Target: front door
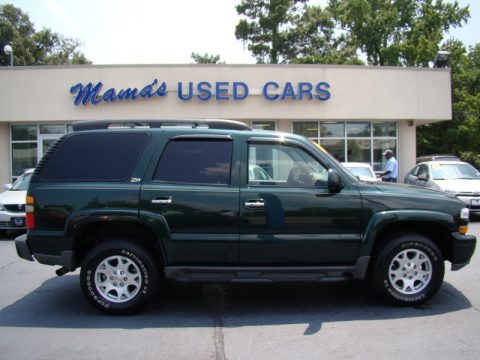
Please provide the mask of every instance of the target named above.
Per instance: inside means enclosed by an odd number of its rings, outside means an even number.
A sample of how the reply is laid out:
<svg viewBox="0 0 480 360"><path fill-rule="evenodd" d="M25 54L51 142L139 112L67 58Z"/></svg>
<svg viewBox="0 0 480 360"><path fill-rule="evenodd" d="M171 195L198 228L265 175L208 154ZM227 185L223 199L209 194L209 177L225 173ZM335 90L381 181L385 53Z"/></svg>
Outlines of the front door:
<svg viewBox="0 0 480 360"><path fill-rule="evenodd" d="M241 221L240 226L240 263L246 265L263 265L268 264L272 266L301 265L306 266L351 264L355 263L362 237L362 205L359 192L354 188L345 188L339 193L330 193L327 187L328 170L309 149L298 146L270 143L253 142L244 145L248 148L248 173L241 187L240 202Z"/></svg>

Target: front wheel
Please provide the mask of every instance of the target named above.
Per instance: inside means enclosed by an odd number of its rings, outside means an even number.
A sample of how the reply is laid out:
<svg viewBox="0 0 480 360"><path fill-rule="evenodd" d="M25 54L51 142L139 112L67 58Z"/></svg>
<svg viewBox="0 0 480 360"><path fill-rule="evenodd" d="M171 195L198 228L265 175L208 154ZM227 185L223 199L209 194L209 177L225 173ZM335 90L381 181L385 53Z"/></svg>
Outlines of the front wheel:
<svg viewBox="0 0 480 360"><path fill-rule="evenodd" d="M94 248L87 256L81 268L80 279L83 292L90 302L104 312L112 314L128 314L138 311L154 298L159 285L159 279L157 267L148 251L136 245L124 240L119 240L102 243Z"/></svg>
<svg viewBox="0 0 480 360"><path fill-rule="evenodd" d="M374 290L384 301L391 304L403 306L411 306L423 303L431 299L438 291L443 281L444 273L444 260L441 251L431 240L419 234L409 233L396 236L374 257L370 273L370 280Z"/></svg>

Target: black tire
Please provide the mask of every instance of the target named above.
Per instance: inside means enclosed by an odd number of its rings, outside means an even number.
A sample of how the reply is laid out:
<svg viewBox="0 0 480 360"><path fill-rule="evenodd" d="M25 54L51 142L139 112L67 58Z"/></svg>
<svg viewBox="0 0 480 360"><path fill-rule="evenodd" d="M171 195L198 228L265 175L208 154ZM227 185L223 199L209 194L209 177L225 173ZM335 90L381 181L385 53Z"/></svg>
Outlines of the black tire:
<svg viewBox="0 0 480 360"><path fill-rule="evenodd" d="M426 237L415 233L404 233L393 237L386 244L374 257L369 274L369 279L376 294L386 303L401 306L413 306L421 304L431 299L437 292L442 284L444 275L444 261L443 256L436 244Z"/></svg>
<svg viewBox="0 0 480 360"><path fill-rule="evenodd" d="M84 294L90 302L105 313L114 314L129 314L137 312L154 299L159 286L159 279L158 268L149 252L142 247L125 240L116 240L102 243L92 249L83 262L80 275L81 286Z"/></svg>

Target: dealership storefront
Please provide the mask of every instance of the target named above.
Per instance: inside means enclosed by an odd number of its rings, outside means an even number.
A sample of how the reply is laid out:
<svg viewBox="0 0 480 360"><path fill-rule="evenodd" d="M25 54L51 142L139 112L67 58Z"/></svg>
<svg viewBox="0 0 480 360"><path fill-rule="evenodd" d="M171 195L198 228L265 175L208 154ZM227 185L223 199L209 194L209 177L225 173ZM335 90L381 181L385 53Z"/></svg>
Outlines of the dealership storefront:
<svg viewBox="0 0 480 360"><path fill-rule="evenodd" d="M17 177L26 169L34 166L53 142L71 129L73 121L104 119L165 119L222 118L239 120L256 128L301 134L318 142L340 161L355 161L371 163L376 171L384 167L383 151L390 148L398 155L400 179L414 165L416 154L416 125L451 119L451 82L449 69L307 65L146 65L142 66L84 66L0 68L0 183L6 183Z"/></svg>

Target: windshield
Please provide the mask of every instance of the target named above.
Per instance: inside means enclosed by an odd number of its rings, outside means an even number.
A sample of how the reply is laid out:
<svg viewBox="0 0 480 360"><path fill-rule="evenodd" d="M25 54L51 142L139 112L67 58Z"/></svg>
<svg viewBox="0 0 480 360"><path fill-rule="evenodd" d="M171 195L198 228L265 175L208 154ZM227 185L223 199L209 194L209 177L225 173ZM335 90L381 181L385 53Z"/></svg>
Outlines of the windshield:
<svg viewBox="0 0 480 360"><path fill-rule="evenodd" d="M10 190L11 191L26 191L28 187L30 180L31 177L33 173L28 173L30 174L24 174L18 178L16 182L15 182Z"/></svg>
<svg viewBox="0 0 480 360"><path fill-rule="evenodd" d="M480 173L472 166L468 164L432 164L432 174L433 180L444 180L467 179L473 179L477 180L480 179Z"/></svg>

